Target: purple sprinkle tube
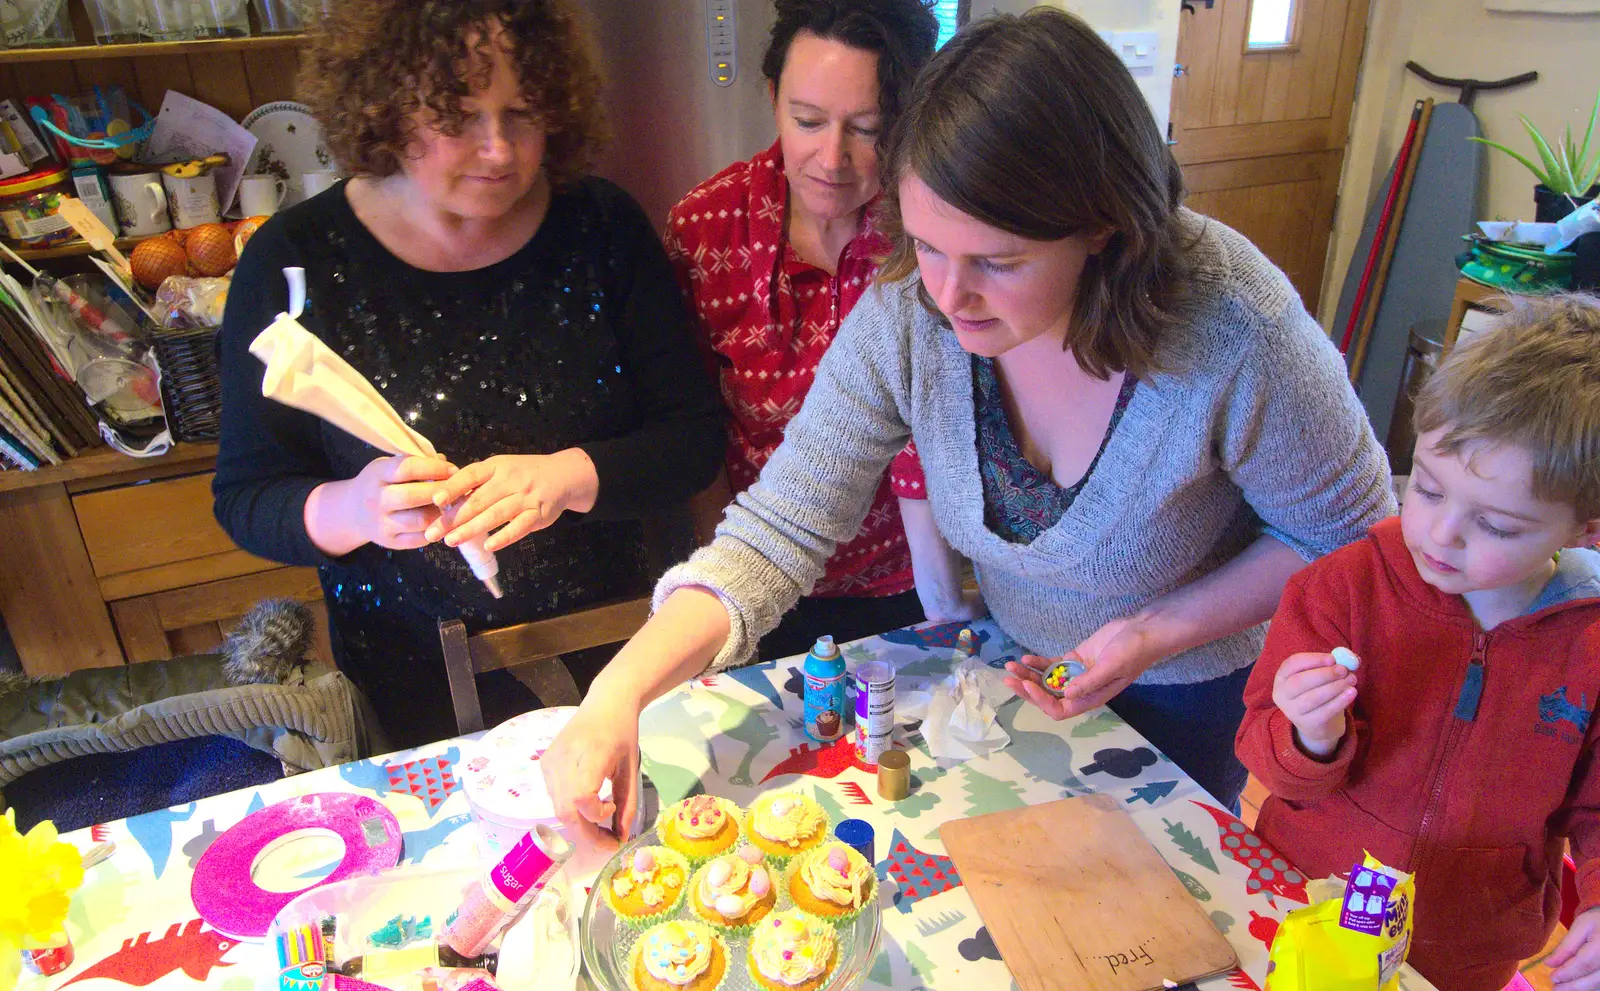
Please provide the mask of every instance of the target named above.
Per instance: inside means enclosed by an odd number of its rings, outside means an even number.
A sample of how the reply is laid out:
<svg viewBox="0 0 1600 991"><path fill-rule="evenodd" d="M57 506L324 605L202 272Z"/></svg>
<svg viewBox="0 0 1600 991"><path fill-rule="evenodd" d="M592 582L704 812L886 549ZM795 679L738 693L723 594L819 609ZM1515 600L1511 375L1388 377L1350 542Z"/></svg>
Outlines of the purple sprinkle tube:
<svg viewBox="0 0 1600 991"><path fill-rule="evenodd" d="M461 956L471 959L483 954L502 930L537 894L573 852L570 844L561 835L544 824L527 833L478 883L470 887L452 922L442 935L442 941Z"/></svg>

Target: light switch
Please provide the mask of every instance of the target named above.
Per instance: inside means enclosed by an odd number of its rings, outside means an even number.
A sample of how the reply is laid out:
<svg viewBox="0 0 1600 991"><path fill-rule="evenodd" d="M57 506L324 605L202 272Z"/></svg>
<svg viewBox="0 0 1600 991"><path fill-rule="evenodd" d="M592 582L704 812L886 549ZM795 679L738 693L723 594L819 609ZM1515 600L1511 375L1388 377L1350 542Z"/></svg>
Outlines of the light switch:
<svg viewBox="0 0 1600 991"><path fill-rule="evenodd" d="M1159 37L1156 31L1105 31L1100 33L1122 62L1131 70L1153 70L1159 47Z"/></svg>

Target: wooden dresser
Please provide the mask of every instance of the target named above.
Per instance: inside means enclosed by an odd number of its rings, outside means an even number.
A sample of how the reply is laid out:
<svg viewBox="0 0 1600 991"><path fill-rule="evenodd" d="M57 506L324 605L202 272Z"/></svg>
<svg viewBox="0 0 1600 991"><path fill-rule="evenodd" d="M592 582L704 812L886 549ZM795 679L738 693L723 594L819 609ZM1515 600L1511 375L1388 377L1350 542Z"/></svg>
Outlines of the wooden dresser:
<svg viewBox="0 0 1600 991"><path fill-rule="evenodd" d="M213 443L180 445L162 458L133 459L102 447L53 469L0 473L0 609L25 671L35 676L199 653L214 649L242 614L263 597L288 597L310 603L317 617L318 653L331 663L321 592L314 569L285 567L249 554L235 546L213 518L210 486L217 447Z"/></svg>

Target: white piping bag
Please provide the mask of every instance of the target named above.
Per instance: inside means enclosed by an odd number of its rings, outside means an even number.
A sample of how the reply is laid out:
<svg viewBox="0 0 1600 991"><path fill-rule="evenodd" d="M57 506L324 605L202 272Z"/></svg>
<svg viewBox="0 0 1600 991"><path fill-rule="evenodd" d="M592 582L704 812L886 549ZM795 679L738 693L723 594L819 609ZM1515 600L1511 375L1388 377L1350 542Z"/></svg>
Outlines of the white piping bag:
<svg viewBox="0 0 1600 991"><path fill-rule="evenodd" d="M301 267L283 269L289 286L289 312L281 314L250 343L249 351L266 365L262 388L262 396L313 414L373 446L390 454L437 458L437 451L427 439L409 427L370 382L298 322L305 300L305 274ZM501 597L496 556L484 547L486 536L479 536L458 546L472 571L496 599Z"/></svg>

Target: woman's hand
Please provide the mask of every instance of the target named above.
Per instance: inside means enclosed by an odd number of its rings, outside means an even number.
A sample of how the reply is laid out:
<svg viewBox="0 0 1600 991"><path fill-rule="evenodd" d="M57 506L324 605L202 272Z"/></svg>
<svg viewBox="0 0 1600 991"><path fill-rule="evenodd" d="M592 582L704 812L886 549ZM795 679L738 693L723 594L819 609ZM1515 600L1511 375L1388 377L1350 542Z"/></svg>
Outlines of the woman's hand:
<svg viewBox="0 0 1600 991"><path fill-rule="evenodd" d="M1087 670L1067 684L1063 698L1057 698L1042 686L1043 675L1057 660L1028 655L1019 662L1008 662L1006 684L1056 720L1074 717L1106 703L1139 677L1144 671L1168 654L1147 625L1136 617L1113 619L1061 658L1078 660Z"/></svg>
<svg viewBox="0 0 1600 991"><path fill-rule="evenodd" d="M308 496L304 511L305 526L314 545L331 556L342 556L368 543L395 550L417 549L431 542L425 532L438 520L439 510L432 499L439 482L457 473L456 467L443 459L409 456L396 456L374 459L354 478L320 485Z"/></svg>
<svg viewBox="0 0 1600 991"><path fill-rule="evenodd" d="M427 531L428 540L442 539L451 547L500 527L484 544L493 553L533 532L549 526L565 511L586 512L594 507L599 485L595 465L581 449L571 448L549 455L499 455L465 467L431 490L433 505L446 508L466 496L465 502L455 509L452 526L437 519Z"/></svg>
<svg viewBox="0 0 1600 991"><path fill-rule="evenodd" d="M642 707L634 699L608 691L598 681L539 761L556 814L573 838L580 838L593 848L606 842L605 824L615 815L616 839L626 842L636 813L634 784L639 772L639 720ZM598 795L605 779L612 781L612 802L602 802Z"/></svg>

